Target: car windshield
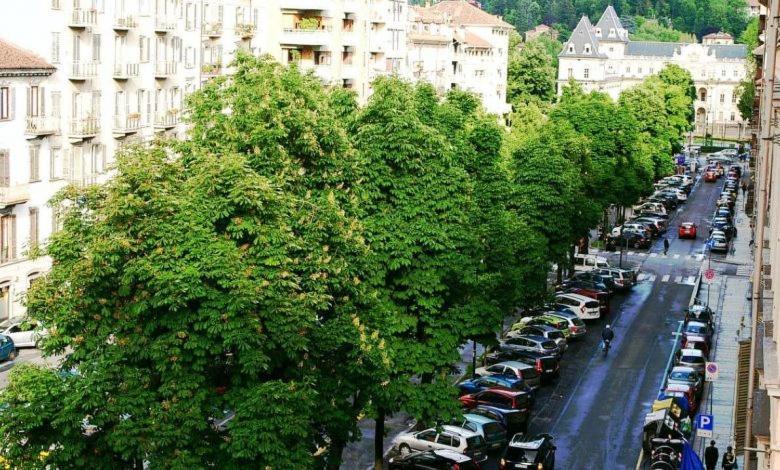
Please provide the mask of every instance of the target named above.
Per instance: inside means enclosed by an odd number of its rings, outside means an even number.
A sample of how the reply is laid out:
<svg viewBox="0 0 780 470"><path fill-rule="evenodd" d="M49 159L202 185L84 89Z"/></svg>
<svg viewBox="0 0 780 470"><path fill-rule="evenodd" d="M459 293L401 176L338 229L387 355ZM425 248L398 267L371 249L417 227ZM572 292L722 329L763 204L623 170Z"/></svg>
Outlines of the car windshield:
<svg viewBox="0 0 780 470"><path fill-rule="evenodd" d="M690 333L702 333L700 334L706 333L706 327L698 325L688 325L686 331Z"/></svg>
<svg viewBox="0 0 780 470"><path fill-rule="evenodd" d="M702 364L705 362L703 357L701 356L682 356L681 361L681 362L693 364Z"/></svg>
<svg viewBox="0 0 780 470"><path fill-rule="evenodd" d="M491 435L504 433L504 427L500 424L496 422L490 422L483 425L483 429L486 435L490 434Z"/></svg>
<svg viewBox="0 0 780 470"><path fill-rule="evenodd" d="M541 343L541 347L544 349L555 349L556 347L556 343L553 341L545 341Z"/></svg>
<svg viewBox="0 0 780 470"><path fill-rule="evenodd" d="M572 323L576 326L580 327L584 327L585 325L584 321L583 320L579 318L574 318L576 319L572 319Z"/></svg>
<svg viewBox="0 0 780 470"><path fill-rule="evenodd" d="M674 380L688 381L693 379L693 373L684 371L673 371L670 377L673 381Z"/></svg>
<svg viewBox="0 0 780 470"><path fill-rule="evenodd" d="M515 447L509 446L506 451L506 459L508 460L521 462L524 461L533 463L535 461L538 451L534 450L522 449Z"/></svg>
<svg viewBox="0 0 780 470"><path fill-rule="evenodd" d="M482 436L476 435L466 439L468 449L481 449L485 447L485 442Z"/></svg>
<svg viewBox="0 0 780 470"><path fill-rule="evenodd" d="M560 331L552 331L548 333L548 338L553 339L563 339L564 337L563 333Z"/></svg>
<svg viewBox="0 0 780 470"><path fill-rule="evenodd" d="M599 303L596 301L589 301L585 303L585 307L588 308L597 308L599 307Z"/></svg>

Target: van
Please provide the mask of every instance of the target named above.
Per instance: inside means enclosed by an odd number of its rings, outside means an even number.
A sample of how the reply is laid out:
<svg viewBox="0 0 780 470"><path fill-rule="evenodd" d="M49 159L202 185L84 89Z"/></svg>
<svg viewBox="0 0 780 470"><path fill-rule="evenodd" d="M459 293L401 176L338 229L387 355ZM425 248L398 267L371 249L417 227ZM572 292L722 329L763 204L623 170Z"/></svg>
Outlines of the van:
<svg viewBox="0 0 780 470"><path fill-rule="evenodd" d="M566 293L564 294L558 294L554 297L556 303L567 307L583 320L592 320L599 319L601 315L600 305L598 301L582 295L571 293Z"/></svg>
<svg viewBox="0 0 780 470"><path fill-rule="evenodd" d="M594 255L584 254L575 254L574 265L575 271L589 271L598 268L609 268L610 266L607 261L605 257L598 257Z"/></svg>

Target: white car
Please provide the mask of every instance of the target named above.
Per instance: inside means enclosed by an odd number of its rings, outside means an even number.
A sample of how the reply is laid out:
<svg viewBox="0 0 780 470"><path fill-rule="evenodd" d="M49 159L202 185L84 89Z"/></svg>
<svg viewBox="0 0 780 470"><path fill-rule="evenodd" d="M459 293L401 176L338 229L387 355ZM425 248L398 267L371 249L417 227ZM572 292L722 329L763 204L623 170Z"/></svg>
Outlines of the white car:
<svg viewBox="0 0 780 470"><path fill-rule="evenodd" d="M10 337L18 348L27 347L37 347L37 344L40 339L45 336L46 332L45 330L37 331L37 323L15 320L17 321L7 321L1 324L0 325L0 334L2 334Z"/></svg>
<svg viewBox="0 0 780 470"><path fill-rule="evenodd" d="M484 461L487 457L485 452L486 443L483 437L477 433L457 426L443 425L440 433L436 428L432 428L416 432L401 433L393 441L393 446L402 455L408 455L411 451L448 450L467 455L478 461Z"/></svg>
<svg viewBox="0 0 780 470"><path fill-rule="evenodd" d="M630 232L639 232L641 233L648 229L643 224L637 223L627 223L620 226L614 227L611 232L612 237L619 237L623 231Z"/></svg>
<svg viewBox="0 0 780 470"><path fill-rule="evenodd" d="M610 266L608 263L606 258L602 257L598 257L594 255L576 254L574 261L574 267L576 271L589 271L598 268L609 268Z"/></svg>

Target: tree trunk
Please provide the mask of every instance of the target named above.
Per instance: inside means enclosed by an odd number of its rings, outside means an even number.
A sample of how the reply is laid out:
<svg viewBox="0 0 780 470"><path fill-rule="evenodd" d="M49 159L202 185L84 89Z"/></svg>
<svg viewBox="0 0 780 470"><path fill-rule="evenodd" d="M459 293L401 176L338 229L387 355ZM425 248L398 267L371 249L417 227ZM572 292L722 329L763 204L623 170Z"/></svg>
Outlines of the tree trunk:
<svg viewBox="0 0 780 470"><path fill-rule="evenodd" d="M374 470L383 470L383 445L385 429L385 412L383 408L378 408L375 424L374 456Z"/></svg>
<svg viewBox="0 0 780 470"><path fill-rule="evenodd" d="M564 264L565 258L560 260L559 261L557 268L557 282L558 284L562 284L563 280Z"/></svg>

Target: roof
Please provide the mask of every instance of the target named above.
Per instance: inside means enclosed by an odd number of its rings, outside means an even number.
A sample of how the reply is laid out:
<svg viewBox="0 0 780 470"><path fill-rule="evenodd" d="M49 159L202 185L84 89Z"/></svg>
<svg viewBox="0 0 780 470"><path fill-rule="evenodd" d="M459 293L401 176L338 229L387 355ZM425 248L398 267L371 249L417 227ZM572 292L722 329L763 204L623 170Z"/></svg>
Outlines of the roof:
<svg viewBox="0 0 780 470"><path fill-rule="evenodd" d="M446 22L445 15L440 13L434 12L427 8L419 6L411 6L411 10L414 14L414 20L425 23L442 23Z"/></svg>
<svg viewBox="0 0 780 470"><path fill-rule="evenodd" d="M559 56L568 56L601 57L607 57L600 53L598 47L598 40L595 36L594 29L587 16L582 16L572 33L569 40L564 46ZM591 52L585 52L588 47Z"/></svg>
<svg viewBox="0 0 780 470"><path fill-rule="evenodd" d="M478 35L468 31L466 31L462 41L468 46L476 48L493 48L492 44Z"/></svg>
<svg viewBox="0 0 780 470"><path fill-rule="evenodd" d="M628 42L628 35L612 5L609 5L596 25L596 28L600 29L602 34L598 38L603 41L609 41ZM610 35L610 31L615 31L614 35Z"/></svg>
<svg viewBox="0 0 780 470"><path fill-rule="evenodd" d="M449 425L445 425L441 427L444 431L448 431L459 435L466 438L471 437L478 435L477 433L461 427ZM436 428L431 428L434 429Z"/></svg>
<svg viewBox="0 0 780 470"><path fill-rule="evenodd" d="M0 39L0 74L5 75L14 75L18 74L27 75L33 74L38 75L49 75L55 72L56 68L34 53L2 39Z"/></svg>
<svg viewBox="0 0 780 470"><path fill-rule="evenodd" d="M625 52L625 55L658 57L672 57L680 52L680 48L682 47L683 43L662 42L640 41L628 41Z"/></svg>
<svg viewBox="0 0 780 470"><path fill-rule="evenodd" d="M492 422L496 421L492 419L481 415L470 413L465 413L463 416L469 421L478 423L483 424L487 424Z"/></svg>
<svg viewBox="0 0 780 470"><path fill-rule="evenodd" d="M703 39L733 39L733 37L729 34L725 32L721 31L717 32L708 34L704 36L703 35Z"/></svg>
<svg viewBox="0 0 780 470"><path fill-rule="evenodd" d="M465 25L493 26L510 29L515 29L512 25L503 20L501 17L490 14L464 0L443 0L439 2L423 9L433 13L446 14L450 20L458 24Z"/></svg>
<svg viewBox="0 0 780 470"><path fill-rule="evenodd" d="M707 46L710 51L714 52L716 58L727 59L744 59L747 55L747 46L744 44L729 44L727 45L711 45Z"/></svg>

